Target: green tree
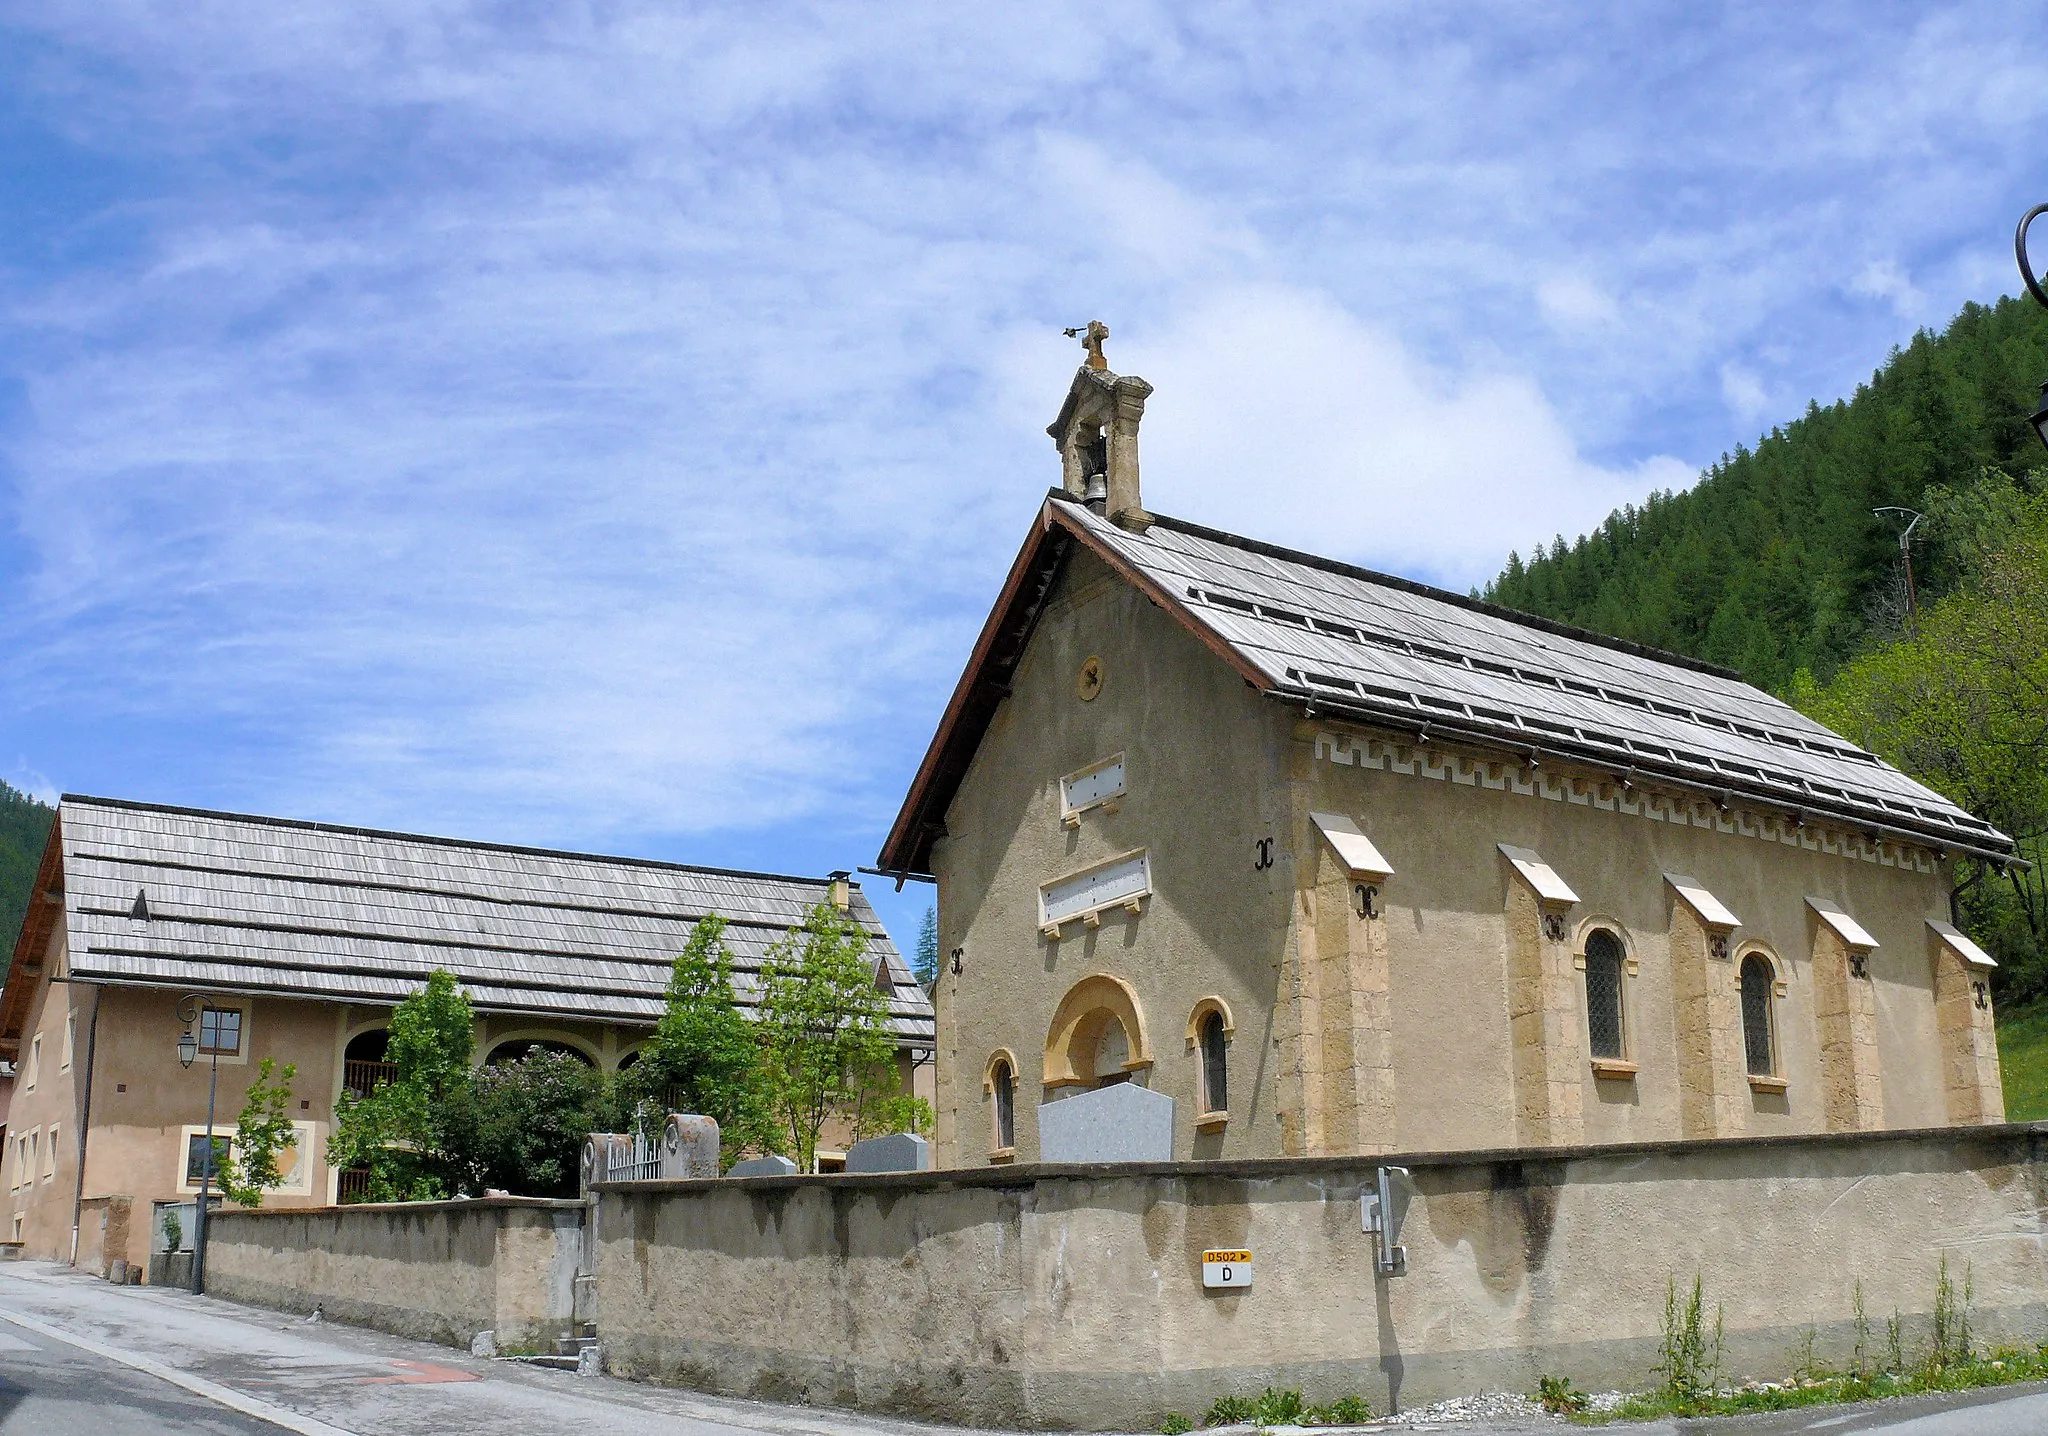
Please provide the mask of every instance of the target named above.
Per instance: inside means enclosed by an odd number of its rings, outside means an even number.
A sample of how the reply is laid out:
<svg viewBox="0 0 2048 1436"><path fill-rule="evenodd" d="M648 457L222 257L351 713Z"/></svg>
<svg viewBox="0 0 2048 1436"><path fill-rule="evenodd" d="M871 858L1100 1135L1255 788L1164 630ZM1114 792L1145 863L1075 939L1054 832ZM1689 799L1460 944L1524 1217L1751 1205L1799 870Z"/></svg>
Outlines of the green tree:
<svg viewBox="0 0 2048 1436"><path fill-rule="evenodd" d="M405 998L394 1010L387 1053L397 1070L395 1078L360 1099L342 1096L327 1150L330 1165L369 1170L369 1200L430 1200L480 1190L480 1175L474 1153L458 1145L452 1120L468 1110L464 1104L473 1080L474 1023L469 1001L451 974L437 968L422 989Z"/></svg>
<svg viewBox="0 0 2048 1436"><path fill-rule="evenodd" d="M930 1106L904 1092L885 993L862 926L823 902L807 911L804 922L768 949L761 971L762 991L757 1011L761 1045L775 1110L801 1170L814 1167L819 1130L834 1115L846 1120L855 1138L891 1130L929 1130Z"/></svg>
<svg viewBox="0 0 2048 1436"><path fill-rule="evenodd" d="M722 1162L728 1167L745 1152L779 1151L783 1144L766 1079L757 1032L737 1004L731 977L732 960L724 939L726 920L714 914L697 923L683 952L674 959L663 1014L635 1064L620 1076L619 1102L629 1111L681 1110L713 1117L720 1125Z"/></svg>
<svg viewBox="0 0 2048 1436"><path fill-rule="evenodd" d="M2001 963L2001 995L2029 998L2048 994L2048 888L2039 862L2048 836L2048 497L1993 471L1968 490L1936 489L1928 497L1932 545L1958 571L1954 590L1923 611L1913 630L1845 665L1826 686L1798 674L1789 696L1804 710L2012 836L2032 867L1964 861L1957 885L1958 916Z"/></svg>
<svg viewBox="0 0 2048 1436"><path fill-rule="evenodd" d="M237 1205L259 1207L265 1192L278 1186L282 1179L279 1167L280 1154L297 1146L297 1138L289 1112L296 1066L288 1063L278 1072L272 1058L261 1059L256 1078L249 1087L228 1160L216 1162L216 1178L221 1192Z"/></svg>
<svg viewBox="0 0 2048 1436"><path fill-rule="evenodd" d="M936 911L936 904L929 905L921 921L915 948L914 972L919 983L929 990L936 981L939 959L939 946Z"/></svg>
<svg viewBox="0 0 2048 1436"><path fill-rule="evenodd" d="M28 906L30 894L54 816L53 809L0 780L0 979L4 979Z"/></svg>

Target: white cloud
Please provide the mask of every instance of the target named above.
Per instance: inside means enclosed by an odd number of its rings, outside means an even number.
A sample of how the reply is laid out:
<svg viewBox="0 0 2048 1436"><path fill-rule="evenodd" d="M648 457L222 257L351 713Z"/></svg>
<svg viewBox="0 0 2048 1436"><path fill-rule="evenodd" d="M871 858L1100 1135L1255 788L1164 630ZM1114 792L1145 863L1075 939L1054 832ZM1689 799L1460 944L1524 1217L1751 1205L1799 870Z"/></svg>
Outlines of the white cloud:
<svg viewBox="0 0 2048 1436"><path fill-rule="evenodd" d="M1538 386L1524 375L1480 369L1449 374L1420 361L1389 333L1361 322L1325 296L1276 286L1239 286L1189 302L1166 331L1129 344L1119 356L1156 385L1140 440L1147 506L1213 526L1464 587L1482 583L1497 571L1507 552L1560 532L1577 533L1652 488L1688 484L1696 470L1666 455L1616 469L1586 461Z"/></svg>
<svg viewBox="0 0 2048 1436"><path fill-rule="evenodd" d="M1562 330L1596 329L1613 325L1620 316L1619 308L1612 296L1588 279L1575 275L1558 275L1542 281L1537 288L1538 303L1546 318Z"/></svg>
<svg viewBox="0 0 2048 1436"><path fill-rule="evenodd" d="M1763 419L1774 411L1773 399L1757 375L1744 365L1732 360L1721 365L1720 378L1722 397L1730 412L1739 420L1746 424Z"/></svg>
<svg viewBox="0 0 2048 1436"><path fill-rule="evenodd" d="M1896 260L1870 260L1849 283L1850 293L1886 301L1900 317L1909 320L1921 317L1927 306L1927 296L1915 286Z"/></svg>

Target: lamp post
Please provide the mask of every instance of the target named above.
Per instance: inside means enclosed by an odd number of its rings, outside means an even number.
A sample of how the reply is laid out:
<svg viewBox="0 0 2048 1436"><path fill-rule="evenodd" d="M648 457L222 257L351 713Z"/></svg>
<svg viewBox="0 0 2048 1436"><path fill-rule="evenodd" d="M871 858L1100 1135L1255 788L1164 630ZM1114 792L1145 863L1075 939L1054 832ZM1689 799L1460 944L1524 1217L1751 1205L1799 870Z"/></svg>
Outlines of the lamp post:
<svg viewBox="0 0 2048 1436"><path fill-rule="evenodd" d="M216 1157L214 1142L215 1103L220 1043L217 1032L210 1046L209 1092L199 1199L195 1217L191 1289L195 1295L204 1291L204 1266L212 1175ZM184 1028L176 1043L181 1066L189 1069L202 1045L194 1032L194 1024L202 1018L205 1010L201 998L194 993L181 999L175 1011Z"/></svg>
<svg viewBox="0 0 2048 1436"><path fill-rule="evenodd" d="M2048 202L2031 208L2019 222L2015 237L2016 258L2021 275L2029 292L2043 307L2048 307L2048 294L2029 263L2027 251L2027 235L2031 224L2048 210ZM2041 390L2040 400L2029 421L2044 445L2048 445L2048 383L2043 383Z"/></svg>

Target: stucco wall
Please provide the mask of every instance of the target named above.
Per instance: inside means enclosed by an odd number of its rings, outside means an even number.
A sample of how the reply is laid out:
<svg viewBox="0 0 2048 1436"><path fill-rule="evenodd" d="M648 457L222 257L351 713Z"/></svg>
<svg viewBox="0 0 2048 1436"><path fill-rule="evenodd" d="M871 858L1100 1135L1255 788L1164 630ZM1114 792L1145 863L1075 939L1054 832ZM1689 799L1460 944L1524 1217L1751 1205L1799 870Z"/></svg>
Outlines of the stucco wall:
<svg viewBox="0 0 2048 1436"><path fill-rule="evenodd" d="M466 1347L478 1331L493 1330L504 1349L551 1349L551 1342L570 1333L585 1206L578 1202L517 1198L496 1198L456 1202L354 1206L308 1211L224 1211L215 1213L209 1231L206 1280L211 1295L291 1311L310 1311L318 1303L326 1317L419 1339Z"/></svg>
<svg viewBox="0 0 2048 1436"><path fill-rule="evenodd" d="M2041 1208L2048 1193L2048 1125L1409 1157L1418 1193L1407 1218L1408 1275L1376 1279L1357 1201L1372 1164L1334 1158L1116 1168L1035 1167L879 1177L669 1183L605 1189L599 1211L598 1296L609 1367L617 1373L739 1395L859 1407L983 1425L1153 1430L1166 1410L1198 1414L1215 1396L1280 1383L1320 1400L1358 1391L1382 1411L1481 1388L1531 1389L1540 1373L1566 1374L1583 1386L1651 1384L1667 1283L1703 1275L1709 1304L1724 1311L1731 1376L1784 1376L1809 1325L1824 1357L1847 1356L1856 1282L1874 1322L1902 1312L1909 1344L1922 1338L1942 1256L1974 1285L1973 1326L1984 1338L2048 1335ZM1242 1293L1203 1292L1199 1254L1218 1247L1253 1251L1256 1281Z"/></svg>
<svg viewBox="0 0 2048 1436"><path fill-rule="evenodd" d="M1262 835L1286 846L1288 725L1284 711L1251 693L1237 674L1090 555L1076 553L947 816L949 835L934 845L942 954L961 948L961 972L942 961L938 992L938 1162L945 1166L986 1164L993 1125L982 1081L991 1053L1008 1049L1017 1060L1016 1153L1034 1158L1045 1039L1062 994L1090 973L1108 972L1132 982L1142 994L1154 1067L1139 1080L1176 1099L1175 1151L1205 1158L1279 1155L1279 1124L1268 1060L1291 891L1285 866L1254 870L1252 841ZM1069 922L1056 942L1041 937L1036 913L1039 885L1142 846L1151 851L1155 894L1138 917L1112 910L1094 930ZM1230 1120L1221 1131L1195 1131L1197 1068L1185 1029L1195 1004L1206 995L1223 997L1235 1018ZM1125 752L1129 790L1113 812L1091 808L1072 829L1062 825L1059 778ZM1089 702L1078 697L1076 677L1089 656L1103 660L1103 689Z"/></svg>
<svg viewBox="0 0 2048 1436"><path fill-rule="evenodd" d="M1616 786L1587 785L1551 799L1484 784L1452 755L1389 742L1372 745L1389 762L1380 770L1331 758L1362 752L1341 729L1304 723L1297 731L1308 809L1342 812L1355 817L1397 872L1379 886L1393 955L1391 999L1399 1146L1481 1146L1511 1141L1512 1091L1502 961L1509 888L1517 881L1496 849L1500 842L1536 850L1582 899L1567 915L1575 951L1596 924L1620 932L1637 966L1624 982L1630 1056L1641 1068L1631 1081L1597 1080L1580 1053L1585 1139L1591 1142L1657 1140L1680 1136L1677 1007L1671 943L1677 897L1664 873L1693 876L1741 918L1730 951L1764 947L1786 982L1777 1013L1785 1092L1744 1094L1744 1131L1762 1134L1825 1129L1813 972L1817 922L1807 896L1834 899L1880 941L1869 961L1883 1089L1883 1126L1905 1130L1948 1122L1933 996L1937 949L1925 919L1948 917L1945 873L1820 850L1818 834L1786 829L1793 842L1772 840L1711 827L1618 811ZM1732 986L1737 966L1730 960L1717 968ZM1583 1005L1574 1030L1583 1042Z"/></svg>
<svg viewBox="0 0 2048 1436"><path fill-rule="evenodd" d="M1255 694L1225 661L1090 555L1078 552L1062 575L933 846L942 948L950 955L938 983L938 1163L948 1167L1035 1160L1047 1034L1064 993L1092 973L1117 977L1135 992L1154 1063L1134 1078L1176 1099L1175 1155L1194 1159L1818 1132L1837 1124L1825 1096L1813 955L1819 934L1808 896L1835 901L1879 940L1855 995L1873 1009L1878 1098L1859 1111L1862 1125L1905 1130L1955 1121L1934 997L1938 948L1925 920L1948 917L1948 864L1933 853L1734 802L1728 807L1527 755L1427 743L1298 713ZM1586 1041L1583 979L1574 971L1552 984L1541 1061L1518 1055L1511 1007L1514 877L1499 844L1535 849L1578 893L1555 964L1571 961L1594 925L1612 926L1627 946L1628 1078L1596 1077ZM1341 968L1342 926L1327 910L1350 886L1330 883L1312 812L1353 818L1396 871L1380 887L1363 992L1315 992ZM1069 922L1053 940L1038 930L1039 886L1141 847L1151 855L1153 891L1139 916L1108 910L1096 929ZM1747 1082L1734 991L1745 951L1767 949L1785 989L1774 1008L1782 1089ZM1197 1061L1186 1028L1196 1002L1220 996L1233 1015L1228 1122L1196 1130ZM1724 958L1678 970L1706 950L1696 925L1675 950L1680 920L1666 872L1693 876L1740 917ZM1121 752L1128 794L1062 824L1059 778ZM1014 1157L994 1152L988 1065L1001 1052L1016 1059ZM1537 1136L1517 1125L1517 1070L1541 1071L1570 1114ZM1086 658L1103 660L1102 691L1085 700L1076 682ZM1687 1123L1680 1100L1686 1082L1715 1094ZM1333 1072L1332 1065L1369 1050L1377 1071ZM1998 1111L1995 1073L1980 1082L1978 1112ZM1686 1016L1683 998L1715 983Z"/></svg>

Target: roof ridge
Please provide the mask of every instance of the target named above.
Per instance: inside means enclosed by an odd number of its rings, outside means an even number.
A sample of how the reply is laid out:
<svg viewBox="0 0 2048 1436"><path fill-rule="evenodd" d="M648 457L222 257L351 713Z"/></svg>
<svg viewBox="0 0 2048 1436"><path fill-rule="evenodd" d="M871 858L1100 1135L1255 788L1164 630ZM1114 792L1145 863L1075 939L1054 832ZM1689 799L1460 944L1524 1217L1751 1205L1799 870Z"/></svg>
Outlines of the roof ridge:
<svg viewBox="0 0 2048 1436"><path fill-rule="evenodd" d="M732 877L763 879L826 887L830 878L733 869L644 858L479 841L356 826L111 798L67 792L60 795L60 804L73 803L114 809L162 813L236 821L297 830L399 840L451 848L578 860ZM849 880L849 886L858 889L860 883Z"/></svg>
<svg viewBox="0 0 2048 1436"><path fill-rule="evenodd" d="M1740 673L1706 661L1539 616L1410 579L1232 533L1163 514L1152 513L1152 524L1227 546L1415 594L1545 632L1716 677L1748 684ZM1059 490L1052 496L1073 504L1071 496Z"/></svg>

